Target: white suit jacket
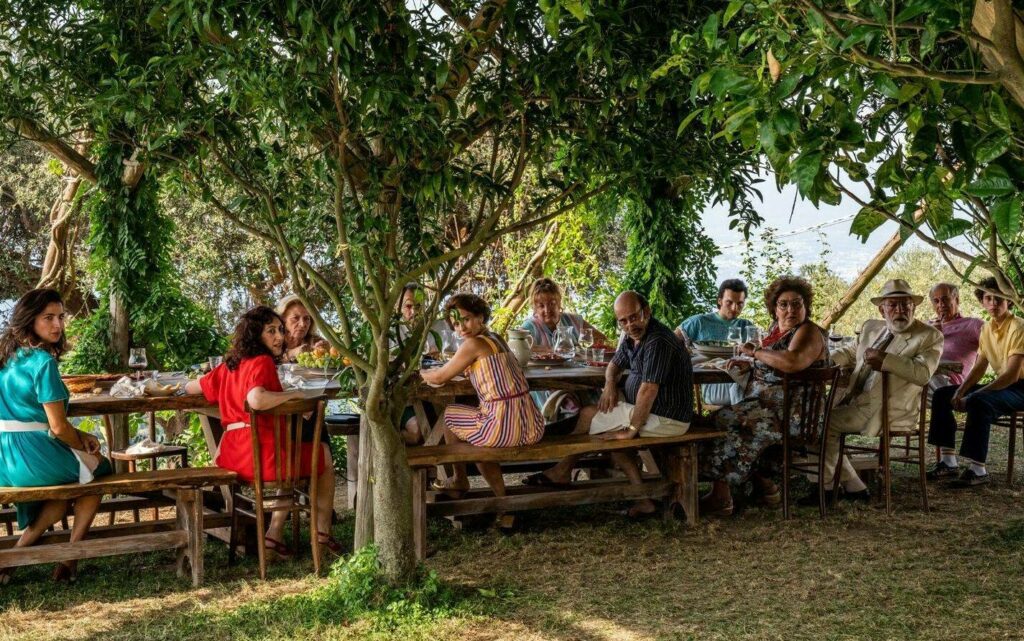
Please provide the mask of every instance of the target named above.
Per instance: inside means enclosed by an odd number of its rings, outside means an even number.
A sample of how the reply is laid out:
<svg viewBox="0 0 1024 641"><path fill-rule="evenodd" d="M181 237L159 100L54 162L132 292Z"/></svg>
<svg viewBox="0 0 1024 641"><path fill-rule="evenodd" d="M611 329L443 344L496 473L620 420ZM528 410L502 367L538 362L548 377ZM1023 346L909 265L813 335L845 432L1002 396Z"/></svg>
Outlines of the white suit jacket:
<svg viewBox="0 0 1024 641"><path fill-rule="evenodd" d="M885 351L882 370L890 373L889 428L894 431L915 429L919 416L921 392L938 367L942 351L944 338L941 332L927 324L915 319L905 332L896 333ZM856 432L875 437L881 430L881 418L882 378L879 372L872 371L862 393L845 406L838 405L842 397L837 397L831 424L840 431L851 433ZM864 364L864 354L887 329L886 321L879 319L865 321L856 346L839 349L832 353L833 362L842 367L854 367L854 372Z"/></svg>

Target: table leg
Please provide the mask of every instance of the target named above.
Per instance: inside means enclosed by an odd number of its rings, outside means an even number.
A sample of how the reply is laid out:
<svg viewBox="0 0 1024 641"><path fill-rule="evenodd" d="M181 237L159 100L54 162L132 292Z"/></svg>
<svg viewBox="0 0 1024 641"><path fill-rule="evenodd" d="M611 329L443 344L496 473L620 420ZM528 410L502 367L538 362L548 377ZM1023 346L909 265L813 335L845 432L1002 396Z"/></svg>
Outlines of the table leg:
<svg viewBox="0 0 1024 641"><path fill-rule="evenodd" d="M431 446L440 444L444 438L444 419L448 403L440 400L433 403L438 414L437 420L426 437L423 445ZM437 478L444 480L450 478L454 473L453 467L447 465L437 466Z"/></svg>
<svg viewBox="0 0 1024 641"><path fill-rule="evenodd" d="M691 527L697 525L699 519L698 508L698 481L697 448L696 443L690 443L678 447L678 469L679 479L677 493L677 499L685 512L687 525Z"/></svg>
<svg viewBox="0 0 1024 641"><path fill-rule="evenodd" d="M417 561L423 561L426 557L427 517L426 495L427 469L417 469L412 471L413 477L412 498L413 504L414 546Z"/></svg>

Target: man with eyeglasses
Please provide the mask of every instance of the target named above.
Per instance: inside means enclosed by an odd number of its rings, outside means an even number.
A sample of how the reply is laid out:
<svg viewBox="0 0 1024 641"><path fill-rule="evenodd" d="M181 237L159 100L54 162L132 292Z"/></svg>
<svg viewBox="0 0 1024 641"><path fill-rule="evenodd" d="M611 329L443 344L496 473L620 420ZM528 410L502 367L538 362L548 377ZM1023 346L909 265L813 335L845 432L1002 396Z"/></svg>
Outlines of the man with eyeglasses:
<svg viewBox="0 0 1024 641"><path fill-rule="evenodd" d="M729 337L729 330L733 328L746 328L753 324L749 319L738 318L744 307L748 292L747 286L742 279L727 279L721 283L718 290L716 311L692 316L682 321L675 331L676 335L688 343L710 341L727 341ZM728 406L743 400L743 390L735 383L702 384L701 393L705 404L719 406Z"/></svg>
<svg viewBox="0 0 1024 641"><path fill-rule="evenodd" d="M853 367L850 382L834 406L825 453L825 482L830 488L838 460L838 446L840 433L876 436L881 432L882 386L880 372L889 373L889 427L892 432L916 430L920 406L921 391L938 368L943 345L943 334L930 325L914 318L916 308L924 298L914 293L908 283L901 278L885 282L878 295L870 300L877 306L883 319L870 319L865 322L856 345L832 351L831 358L840 367ZM848 460L844 456L840 476L845 499L867 501L871 495ZM800 502L817 505L817 489Z"/></svg>
<svg viewBox="0 0 1024 641"><path fill-rule="evenodd" d="M605 439L630 439L639 436L675 436L687 433L693 412L692 367L689 355L682 343L670 329L653 317L647 300L637 292L625 291L613 303L616 319L625 336L606 370L605 385L597 405L588 405L581 409L575 433L589 433ZM523 484L561 487L569 485L572 469L578 457L572 456L564 459L547 471L526 477ZM634 485L643 483L633 452L617 452L611 454L613 460ZM655 513L656 507L652 501L645 499L636 503L627 513L628 518L639 518ZM626 369L628 373L620 391L619 377Z"/></svg>
<svg viewBox="0 0 1024 641"><path fill-rule="evenodd" d="M978 318L961 316L960 310L959 287L950 283L939 282L930 289L929 296L935 315L930 324L941 331L944 337L944 345L941 360L945 362L959 362L962 366L961 372L938 373L933 376L928 385L931 391L950 385L960 385L977 360L980 336L984 321Z"/></svg>

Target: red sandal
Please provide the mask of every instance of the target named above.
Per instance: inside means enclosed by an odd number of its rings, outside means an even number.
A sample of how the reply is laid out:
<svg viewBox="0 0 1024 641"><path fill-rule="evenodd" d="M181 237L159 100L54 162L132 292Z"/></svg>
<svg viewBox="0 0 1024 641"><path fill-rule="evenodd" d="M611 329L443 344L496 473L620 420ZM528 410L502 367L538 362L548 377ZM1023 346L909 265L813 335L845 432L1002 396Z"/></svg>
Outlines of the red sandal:
<svg viewBox="0 0 1024 641"><path fill-rule="evenodd" d="M343 548L340 542L335 539L331 534L322 532L317 533L319 545L325 547L334 555L340 557L343 553Z"/></svg>
<svg viewBox="0 0 1024 641"><path fill-rule="evenodd" d="M291 549L282 542L268 536L264 537L265 548L267 552L271 552L277 560L291 560L294 555Z"/></svg>

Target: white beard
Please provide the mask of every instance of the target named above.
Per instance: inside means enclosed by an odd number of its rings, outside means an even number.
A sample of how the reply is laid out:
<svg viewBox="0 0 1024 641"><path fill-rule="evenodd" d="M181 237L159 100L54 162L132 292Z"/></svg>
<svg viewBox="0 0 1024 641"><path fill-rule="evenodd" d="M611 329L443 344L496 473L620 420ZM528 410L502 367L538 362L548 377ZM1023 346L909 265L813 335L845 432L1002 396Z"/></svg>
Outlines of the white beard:
<svg viewBox="0 0 1024 641"><path fill-rule="evenodd" d="M894 320L886 319L886 324L889 331L893 333L901 333L907 330L914 320L912 318L904 321L902 320Z"/></svg>

